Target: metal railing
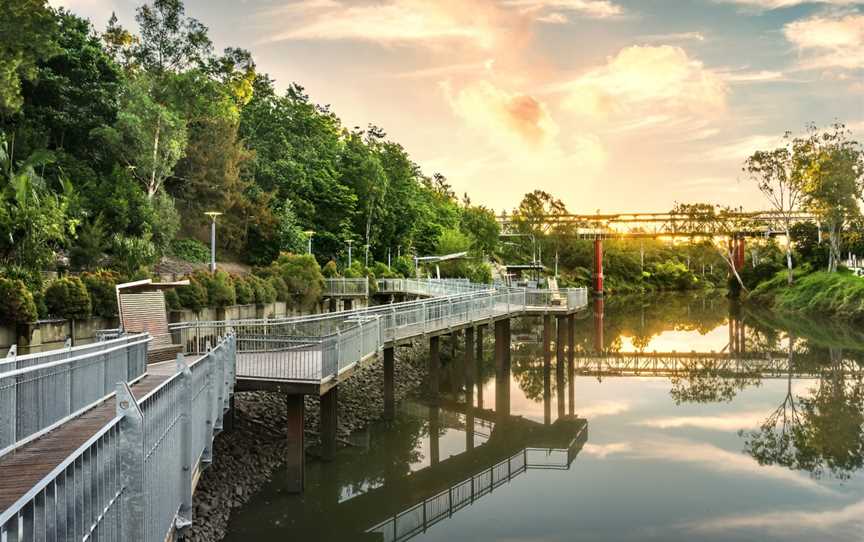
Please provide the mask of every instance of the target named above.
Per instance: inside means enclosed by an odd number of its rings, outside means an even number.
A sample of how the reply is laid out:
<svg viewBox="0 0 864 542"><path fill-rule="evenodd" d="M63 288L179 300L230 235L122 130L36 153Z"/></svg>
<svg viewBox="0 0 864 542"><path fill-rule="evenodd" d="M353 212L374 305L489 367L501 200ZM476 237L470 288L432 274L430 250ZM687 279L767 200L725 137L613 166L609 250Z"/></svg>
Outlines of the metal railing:
<svg viewBox="0 0 864 542"><path fill-rule="evenodd" d="M0 358L0 373L34 366L45 363L66 359L104 350L115 346L137 341L142 338L143 334L133 334L102 341L76 346L71 346L71 342L68 338L63 348L22 355L17 355L17 348L14 344L5 358Z"/></svg>
<svg viewBox="0 0 864 542"><path fill-rule="evenodd" d="M424 296L445 296L491 289L492 285L472 283L466 279L379 279L378 284L378 293L395 293Z"/></svg>
<svg viewBox="0 0 864 542"><path fill-rule="evenodd" d="M323 297L360 297L369 295L369 279L365 278L326 278L323 293Z"/></svg>
<svg viewBox="0 0 864 542"><path fill-rule="evenodd" d="M310 382L330 379L389 343L504 316L533 310L558 309L574 310L587 306L587 292L584 288L555 291L506 288L496 289L463 281L441 281L406 279L381 279L380 286L433 294L441 291L441 296L319 315L264 319L249 319L229 321L203 321L172 324L170 330L174 344L182 344L187 353L200 352L206 343L230 332L238 336L238 373L240 377Z"/></svg>
<svg viewBox="0 0 864 542"><path fill-rule="evenodd" d="M221 429L223 416L233 389L236 340L230 336L221 341L215 348L188 366L180 359L177 372L140 400L136 400L127 382L120 378L116 385L116 416L11 506L0 514L0 540L118 540L163 542L174 527L181 528L190 524L194 472L209 463L212 457L212 440L215 432Z"/></svg>
<svg viewBox="0 0 864 542"><path fill-rule="evenodd" d="M109 343L100 343L103 349L94 351L89 346L65 350L53 354L25 356L0 364L0 458L103 401L114 393L116 382L132 382L145 373L147 346L151 339L147 333L128 337ZM12 368L23 363L28 366Z"/></svg>

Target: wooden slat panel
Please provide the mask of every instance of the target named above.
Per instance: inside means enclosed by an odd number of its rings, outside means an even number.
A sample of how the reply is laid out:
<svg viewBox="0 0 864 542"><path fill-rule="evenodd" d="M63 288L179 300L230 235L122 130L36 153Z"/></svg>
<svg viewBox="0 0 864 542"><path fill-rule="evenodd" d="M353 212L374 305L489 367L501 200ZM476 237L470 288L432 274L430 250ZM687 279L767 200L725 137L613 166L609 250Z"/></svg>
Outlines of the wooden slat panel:
<svg viewBox="0 0 864 542"><path fill-rule="evenodd" d="M141 293L124 293L120 295L122 327L125 331L135 333L148 332L155 338L149 347L153 348L169 344L167 313L165 303L164 294L161 290Z"/></svg>

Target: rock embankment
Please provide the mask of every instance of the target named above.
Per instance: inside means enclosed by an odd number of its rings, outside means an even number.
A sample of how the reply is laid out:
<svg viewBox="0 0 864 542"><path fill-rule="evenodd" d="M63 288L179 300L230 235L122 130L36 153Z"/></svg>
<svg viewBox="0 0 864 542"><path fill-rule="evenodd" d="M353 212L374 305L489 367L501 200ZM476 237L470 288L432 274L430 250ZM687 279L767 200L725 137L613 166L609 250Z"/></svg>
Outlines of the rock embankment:
<svg viewBox="0 0 864 542"><path fill-rule="evenodd" d="M194 542L214 542L224 537L232 510L243 505L268 481L282 464L286 429L285 397L279 393L265 392L238 393L235 397L234 429L219 434L214 443L214 462L203 474L195 493L193 525L186 534L186 540ZM380 357L359 369L345 382L340 384L338 402L338 437L345 440L352 433L381 418L383 411L383 363ZM426 370L426 350L419 347L398 350L395 368L395 396L397 401L402 400L420 385ZM317 445L319 410L319 398L306 397L306 447Z"/></svg>

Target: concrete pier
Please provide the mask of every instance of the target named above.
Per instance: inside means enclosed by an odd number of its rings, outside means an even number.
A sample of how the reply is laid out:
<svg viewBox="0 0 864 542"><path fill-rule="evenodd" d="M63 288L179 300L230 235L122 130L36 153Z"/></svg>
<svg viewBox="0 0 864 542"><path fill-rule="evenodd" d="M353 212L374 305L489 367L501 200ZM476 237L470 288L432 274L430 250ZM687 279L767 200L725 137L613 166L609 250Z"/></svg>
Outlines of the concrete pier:
<svg viewBox="0 0 864 542"><path fill-rule="evenodd" d="M337 447L338 409L338 386L334 386L324 394L320 396L320 411L319 424L322 459L327 461L332 460L335 454Z"/></svg>
<svg viewBox="0 0 864 542"><path fill-rule="evenodd" d="M384 419L391 420L395 417L395 394L394 390L395 372L395 351L394 347L388 347L383 349L383 363L384 379L383 383L384 393Z"/></svg>
<svg viewBox="0 0 864 542"><path fill-rule="evenodd" d="M432 396L437 398L439 391L440 356L440 339L437 335L430 338L430 349L428 365L429 391Z"/></svg>
<svg viewBox="0 0 864 542"><path fill-rule="evenodd" d="M286 400L287 422L287 439L285 452L287 477L286 484L286 490L290 493L300 493L304 490L305 482L305 460L304 437L304 415L305 411L304 396L300 394L288 394Z"/></svg>

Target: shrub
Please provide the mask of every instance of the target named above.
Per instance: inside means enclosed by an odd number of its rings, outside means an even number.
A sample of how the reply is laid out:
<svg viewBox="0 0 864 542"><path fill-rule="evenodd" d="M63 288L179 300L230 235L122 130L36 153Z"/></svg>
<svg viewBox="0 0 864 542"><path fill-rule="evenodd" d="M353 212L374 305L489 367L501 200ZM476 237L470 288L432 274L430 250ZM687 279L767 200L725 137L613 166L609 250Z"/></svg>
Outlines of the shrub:
<svg viewBox="0 0 864 542"><path fill-rule="evenodd" d="M208 304L208 292L206 286L200 281L198 276L193 276L189 278L190 282L189 286L183 286L176 289L176 293L180 307L198 312Z"/></svg>
<svg viewBox="0 0 864 542"><path fill-rule="evenodd" d="M322 275L326 278L338 278L339 274L336 262L332 260L329 260L322 269Z"/></svg>
<svg viewBox="0 0 864 542"><path fill-rule="evenodd" d="M265 304L275 302L277 294L275 289L269 281L254 275L249 275L246 279L251 286L254 293L254 302L257 304Z"/></svg>
<svg viewBox="0 0 864 542"><path fill-rule="evenodd" d="M115 234L112 240L111 246L113 266L126 275L131 275L140 272L142 268L147 267L155 263L158 255L156 247L152 241L152 236L148 234L138 237L127 236L120 234Z"/></svg>
<svg viewBox="0 0 864 542"><path fill-rule="evenodd" d="M205 286L207 293L207 305L216 308L220 308L232 305L236 303L236 291L229 274L224 271L218 270L214 273L200 272L196 272L194 276L197 276L199 281Z"/></svg>
<svg viewBox="0 0 864 542"><path fill-rule="evenodd" d="M116 317L118 313L116 293L115 287L119 278L112 271L102 270L91 273L85 273L80 276L86 288L91 299L92 313L97 316L108 318Z"/></svg>
<svg viewBox="0 0 864 542"><path fill-rule="evenodd" d="M50 315L67 319L81 319L90 317L92 312L91 300L86 287L79 277L64 277L51 282L45 290L45 299L47 308Z"/></svg>
<svg viewBox="0 0 864 542"><path fill-rule="evenodd" d="M177 289L167 289L164 293L165 302L167 310L171 311L178 310L182 308L180 300Z"/></svg>
<svg viewBox="0 0 864 542"><path fill-rule="evenodd" d="M38 316L37 309L33 296L23 281L15 279L8 279L0 277L0 297L3 301L0 305L0 322L8 324L19 324L28 323L36 320Z"/></svg>
<svg viewBox="0 0 864 542"><path fill-rule="evenodd" d="M414 261L408 256L402 256L397 258L393 261L392 268L397 274L407 278L416 276L415 275Z"/></svg>
<svg viewBox="0 0 864 542"><path fill-rule="evenodd" d="M249 280L240 275L232 275L231 279L233 283L235 292L236 304L245 305L255 303L255 293Z"/></svg>
<svg viewBox="0 0 864 542"><path fill-rule="evenodd" d="M210 260L210 249L203 243L195 239L174 239L170 245L170 254L180 259L191 262L202 263L208 263Z"/></svg>
<svg viewBox="0 0 864 542"><path fill-rule="evenodd" d="M290 302L296 307L303 309L309 309L319 302L324 288L324 279L320 267L314 257L310 255L296 255L283 252L273 264L274 270L285 282L290 293Z"/></svg>
<svg viewBox="0 0 864 542"><path fill-rule="evenodd" d="M290 291L284 279L276 274L266 279L274 290L277 301L284 302L288 301L290 298Z"/></svg>

